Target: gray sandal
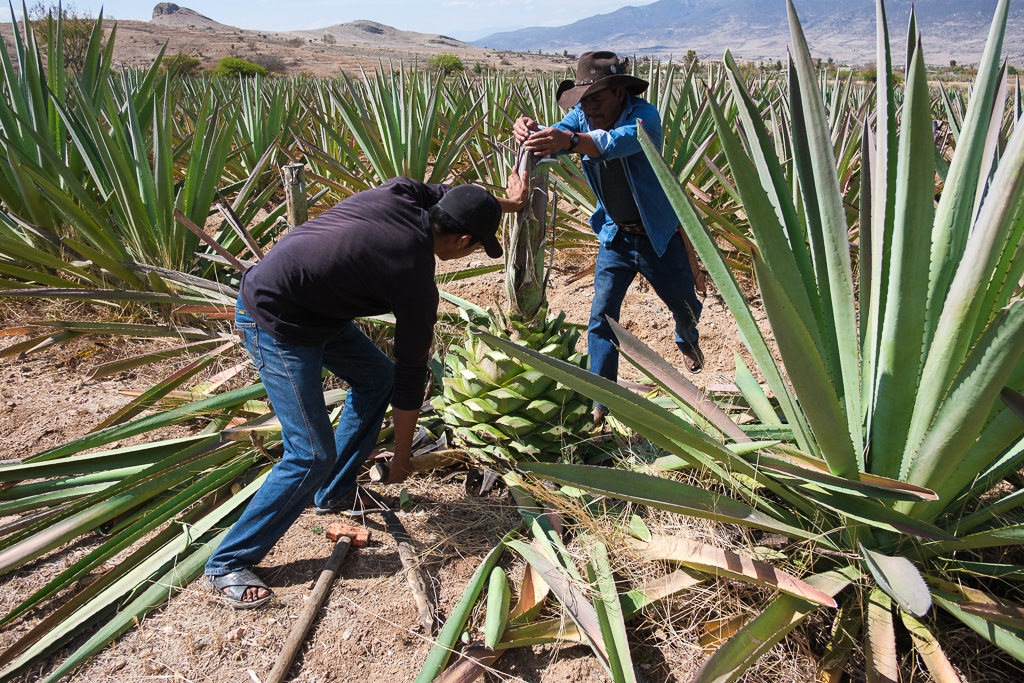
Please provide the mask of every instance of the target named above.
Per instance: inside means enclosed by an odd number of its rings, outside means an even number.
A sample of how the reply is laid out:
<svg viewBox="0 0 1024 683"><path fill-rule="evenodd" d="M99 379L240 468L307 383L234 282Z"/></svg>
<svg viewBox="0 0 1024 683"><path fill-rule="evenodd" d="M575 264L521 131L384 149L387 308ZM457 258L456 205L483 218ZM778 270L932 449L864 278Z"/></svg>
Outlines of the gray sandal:
<svg viewBox="0 0 1024 683"><path fill-rule="evenodd" d="M218 596L222 600L233 608L238 610L255 608L266 604L274 595L262 580L248 568L218 576L206 575L211 588ZM244 594L248 588L263 588L271 592L267 596L249 601L243 600Z"/></svg>

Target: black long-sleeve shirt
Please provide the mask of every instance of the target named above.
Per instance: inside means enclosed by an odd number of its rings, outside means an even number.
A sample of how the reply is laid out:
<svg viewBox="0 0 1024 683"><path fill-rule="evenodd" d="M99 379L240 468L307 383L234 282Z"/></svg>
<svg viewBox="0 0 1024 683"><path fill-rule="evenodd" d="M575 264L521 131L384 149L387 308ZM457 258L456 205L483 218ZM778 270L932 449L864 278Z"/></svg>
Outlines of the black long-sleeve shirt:
<svg viewBox="0 0 1024 683"><path fill-rule="evenodd" d="M451 188L447 185L430 185L404 178L394 178L381 186L354 195L292 231L278 242L261 262L245 273L241 297L258 326L277 340L297 345L312 346L326 342L353 318L393 312L396 319L394 354L396 363L392 404L399 409L413 410L421 405L427 372L429 351L439 300L434 275L433 236L427 211Z"/></svg>

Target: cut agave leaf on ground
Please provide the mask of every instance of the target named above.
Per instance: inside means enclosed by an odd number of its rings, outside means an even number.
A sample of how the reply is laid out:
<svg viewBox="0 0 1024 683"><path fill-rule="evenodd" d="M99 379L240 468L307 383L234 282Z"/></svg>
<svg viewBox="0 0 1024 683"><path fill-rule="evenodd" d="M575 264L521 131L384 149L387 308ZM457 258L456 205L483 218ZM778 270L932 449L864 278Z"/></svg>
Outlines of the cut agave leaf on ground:
<svg viewBox="0 0 1024 683"><path fill-rule="evenodd" d="M860 544L859 548L863 561L880 588L904 610L917 617L924 617L932 606L931 594L928 587L916 566L909 560L903 557L892 557L871 550Z"/></svg>
<svg viewBox="0 0 1024 683"><path fill-rule="evenodd" d="M979 616L989 621L1013 628L1024 630L1024 607L1018 605L1002 604L992 604L981 602L964 602L959 605L960 609L969 614Z"/></svg>
<svg viewBox="0 0 1024 683"><path fill-rule="evenodd" d="M742 525L782 534L792 538L821 540L819 535L779 522L743 503L691 486L670 480L637 473L610 469L604 467L550 463L530 463L521 465L522 470L555 482L682 514Z"/></svg>
<svg viewBox="0 0 1024 683"><path fill-rule="evenodd" d="M200 434L191 436L123 447L111 450L38 462L23 462L0 465L0 482L45 478L107 471L123 467L154 463L191 444L207 439L207 435Z"/></svg>
<svg viewBox="0 0 1024 683"><path fill-rule="evenodd" d="M128 404L115 412L91 430L91 434L118 424L122 424L140 414L170 392L175 390L215 361L219 353L227 349L229 345L223 345L214 351L199 358L179 369L147 389Z"/></svg>
<svg viewBox="0 0 1024 683"><path fill-rule="evenodd" d="M457 661L446 669L435 679L433 683L470 683L484 675L487 671L491 671L498 658L505 652L501 649L495 650L486 646L474 645L454 654Z"/></svg>
<svg viewBox="0 0 1024 683"><path fill-rule="evenodd" d="M487 648L493 649L504 633L509 617L510 590L505 572L500 566L496 566L491 573L488 586L487 603L484 636L484 643Z"/></svg>
<svg viewBox="0 0 1024 683"><path fill-rule="evenodd" d="M707 582L707 577L680 567L671 573L651 580L621 595L624 618L628 620L637 614L647 606L677 593Z"/></svg>
<svg viewBox="0 0 1024 683"><path fill-rule="evenodd" d="M206 340L159 350L108 363L94 367L87 372L84 378L86 382L160 361L203 350L212 349L208 355L216 356L236 346L238 341L229 337L223 337L214 339Z"/></svg>
<svg viewBox="0 0 1024 683"><path fill-rule="evenodd" d="M502 639L497 646L497 650L555 642L568 642L586 645L586 641L574 622L559 618L552 618L538 621L508 629Z"/></svg>
<svg viewBox="0 0 1024 683"><path fill-rule="evenodd" d="M620 344L620 352L637 368L677 398L696 410L720 431L733 441L742 442L751 441L738 425L697 387L683 376L667 361L610 317L608 321Z"/></svg>
<svg viewBox="0 0 1024 683"><path fill-rule="evenodd" d="M45 683L56 682L91 656L105 647L113 640L139 622L151 611L166 602L175 593L191 582L202 573L206 562L230 530L225 529L183 557L179 556L176 563L165 573L142 585L146 586L145 590L122 609L86 642L45 679Z"/></svg>
<svg viewBox="0 0 1024 683"><path fill-rule="evenodd" d="M96 615L134 591L142 584L154 578L154 573L178 557L198 538L217 528L233 522L238 512L265 479L264 475L259 477L194 524L172 536L168 541L143 558L139 564L109 584L69 614L64 614L44 631L42 621L24 638L32 638L32 644L14 660L5 652L0 658L6 668L0 673L0 677L8 676L77 632ZM159 589L166 592L166 587L156 585ZM97 584L105 582L102 576ZM10 649L16 650L20 643Z"/></svg>
<svg viewBox="0 0 1024 683"><path fill-rule="evenodd" d="M880 683L899 683L895 635L892 618L892 606L889 597L881 591L875 589L870 594L867 607L867 629L865 633L865 654L867 677L869 681Z"/></svg>
<svg viewBox="0 0 1024 683"><path fill-rule="evenodd" d="M445 667L457 643L472 610L491 572L503 553L510 539L520 532L518 528L508 533L500 543L490 551L470 578L462 595L437 636L434 644L427 656L422 669L416 679L416 683L429 683L437 677Z"/></svg>
<svg viewBox="0 0 1024 683"><path fill-rule="evenodd" d="M535 569L528 563L524 566L523 578L520 583L518 600L509 614L509 623L518 623L530 621L534 618L543 606L550 589Z"/></svg>
<svg viewBox="0 0 1024 683"><path fill-rule="evenodd" d="M935 682L936 683L965 683L959 674L950 662L935 636L925 625L905 612L900 612L902 621L911 635L915 648Z"/></svg>
<svg viewBox="0 0 1024 683"><path fill-rule="evenodd" d="M918 500L931 501L939 499L936 493L929 489L899 480L880 476L867 472L860 472L857 479L845 479L832 476L824 479L817 477L812 480L819 482L826 481L832 483L838 490L859 491L875 497L882 496L896 500ZM799 468L795 473L817 473L828 474L828 467L824 461L804 453L786 445L782 445L768 456L768 461L774 464L776 460L786 461L794 467Z"/></svg>
<svg viewBox="0 0 1024 683"><path fill-rule="evenodd" d="M1024 635L1020 630L1000 625L987 618L966 612L960 608L960 602L951 594L940 591L933 591L933 599L935 604L948 612L974 631L983 638L1012 656L1018 661L1024 663Z"/></svg>
<svg viewBox="0 0 1024 683"><path fill-rule="evenodd" d="M743 627L706 660L692 680L704 683L724 683L738 680L754 662L802 622L804 618L814 610L819 608L818 604L784 594L774 599L763 611ZM837 594L863 575L854 567L850 566L843 569L810 576L806 582L821 592L834 598Z"/></svg>
<svg viewBox="0 0 1024 683"><path fill-rule="evenodd" d="M637 677L635 673L620 601L605 545L595 537L590 537L590 560L587 564L587 577L591 584L596 587L594 604L599 620L604 641L608 649L613 680L628 683L636 683Z"/></svg>
<svg viewBox="0 0 1024 683"><path fill-rule="evenodd" d="M162 427L171 425L219 410L226 410L242 404L251 399L265 396L266 392L261 382L249 386L227 392L168 410L143 417L121 425L117 425L49 449L32 457L31 461L36 462L54 459L104 445Z"/></svg>
<svg viewBox="0 0 1024 683"><path fill-rule="evenodd" d="M627 546L651 560L668 560L678 562L690 568L717 576L734 579L776 589L780 591L826 607L836 608L837 604L833 598L796 577L763 562L744 557L734 552L678 537L654 535L650 542L629 541Z"/></svg>
<svg viewBox="0 0 1024 683"><path fill-rule="evenodd" d="M603 639L598 615L594 607L575 582L566 574L564 569L557 567L546 557L531 546L519 541L510 541L509 546L521 555L536 568L573 621L584 635L588 643L606 670L611 671L608 649Z"/></svg>

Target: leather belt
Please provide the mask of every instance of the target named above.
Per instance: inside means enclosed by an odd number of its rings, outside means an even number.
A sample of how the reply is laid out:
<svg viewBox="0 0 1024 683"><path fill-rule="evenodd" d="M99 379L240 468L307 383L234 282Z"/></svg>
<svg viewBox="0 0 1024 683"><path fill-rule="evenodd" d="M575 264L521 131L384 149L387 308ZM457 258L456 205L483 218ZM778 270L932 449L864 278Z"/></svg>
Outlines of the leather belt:
<svg viewBox="0 0 1024 683"><path fill-rule="evenodd" d="M646 233L645 227L641 221L616 223L619 229L623 232L630 235L645 235Z"/></svg>

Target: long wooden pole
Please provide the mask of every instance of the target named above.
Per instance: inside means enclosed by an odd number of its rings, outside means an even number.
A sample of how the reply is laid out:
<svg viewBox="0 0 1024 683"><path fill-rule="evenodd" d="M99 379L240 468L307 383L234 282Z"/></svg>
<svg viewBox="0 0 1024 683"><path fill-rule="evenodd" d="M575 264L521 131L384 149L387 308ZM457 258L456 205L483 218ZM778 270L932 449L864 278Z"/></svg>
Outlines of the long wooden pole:
<svg viewBox="0 0 1024 683"><path fill-rule="evenodd" d="M328 595L332 584L353 540L348 536L342 536L338 541L319 576L304 610L296 622L273 668L263 683L283 683L297 656L316 617Z"/></svg>

